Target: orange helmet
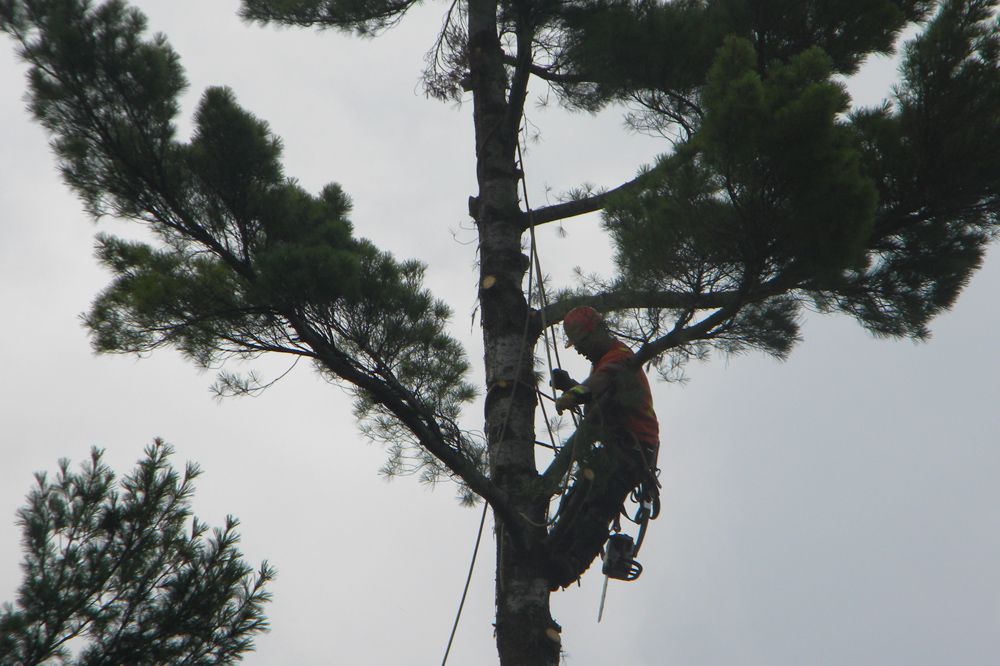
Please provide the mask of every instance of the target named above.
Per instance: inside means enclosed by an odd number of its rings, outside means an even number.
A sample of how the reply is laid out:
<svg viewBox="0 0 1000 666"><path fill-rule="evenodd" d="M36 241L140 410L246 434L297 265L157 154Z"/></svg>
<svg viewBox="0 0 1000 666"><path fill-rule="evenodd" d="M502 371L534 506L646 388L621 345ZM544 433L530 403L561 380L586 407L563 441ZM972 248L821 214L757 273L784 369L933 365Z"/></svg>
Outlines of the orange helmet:
<svg viewBox="0 0 1000 666"><path fill-rule="evenodd" d="M579 340L592 331L599 325L603 323L603 316L591 307L583 306L571 310L565 317L563 321L564 332L566 337L566 341L565 346L568 348L576 344Z"/></svg>

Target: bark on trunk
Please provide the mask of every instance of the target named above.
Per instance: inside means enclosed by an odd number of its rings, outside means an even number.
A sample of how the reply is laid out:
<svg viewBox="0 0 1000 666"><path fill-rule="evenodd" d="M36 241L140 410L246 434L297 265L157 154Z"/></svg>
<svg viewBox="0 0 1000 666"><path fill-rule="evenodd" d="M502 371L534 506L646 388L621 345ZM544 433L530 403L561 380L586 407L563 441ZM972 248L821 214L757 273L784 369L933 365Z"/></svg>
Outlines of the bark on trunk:
<svg viewBox="0 0 1000 666"><path fill-rule="evenodd" d="M539 331L526 329L529 311L522 284L529 263L521 248L522 225L517 190L516 144L521 110L508 108L507 81L497 27L497 5L495 0L470 0L468 18L470 82L473 90L479 195L470 201L470 212L478 225L480 261L480 310L483 329L486 377L485 422L490 454L492 480L508 495L516 508L530 521L527 533L512 534L499 517L497 521L496 637L501 666L557 666L560 657L558 625L553 622L549 608L549 587L541 545L546 535L544 503L534 500L533 483L538 476L534 454L534 395L533 346Z"/></svg>

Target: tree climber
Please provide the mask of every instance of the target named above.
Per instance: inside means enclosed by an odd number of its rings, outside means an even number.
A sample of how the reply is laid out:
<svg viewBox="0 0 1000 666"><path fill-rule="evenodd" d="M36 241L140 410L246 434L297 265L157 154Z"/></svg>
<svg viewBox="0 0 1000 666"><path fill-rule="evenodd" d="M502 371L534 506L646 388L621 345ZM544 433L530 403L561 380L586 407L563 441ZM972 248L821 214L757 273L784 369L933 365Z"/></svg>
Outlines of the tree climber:
<svg viewBox="0 0 1000 666"><path fill-rule="evenodd" d="M601 549L611 529L619 531L618 516L631 492L640 502L643 523L656 514L653 504L658 502L656 466L659 443L659 430L647 377L641 368L631 371L624 370L634 353L611 333L601 315L591 307L578 307L568 313L563 322L567 348L571 347L592 362L591 374L581 383L574 380L562 369L552 370L552 387L563 392L554 402L558 412L584 405L587 409L584 424L574 435L574 447L583 444L577 461L594 484L575 485L564 497L560 505L560 519L576 523L565 532L575 535L554 544L550 582L552 588L569 585L578 578Z"/></svg>
<svg viewBox="0 0 1000 666"><path fill-rule="evenodd" d="M556 368L552 373L552 387L565 392L554 402L557 412L589 403L609 390L613 391L604 412L605 427L625 430L637 446L646 470L655 471L659 442L658 422L654 411L649 383L645 373L640 369L622 376L620 370L635 354L609 331L601 315L591 307L578 307L568 312L563 322L567 348L572 347L592 363L591 375L580 384L572 379L566 371Z"/></svg>

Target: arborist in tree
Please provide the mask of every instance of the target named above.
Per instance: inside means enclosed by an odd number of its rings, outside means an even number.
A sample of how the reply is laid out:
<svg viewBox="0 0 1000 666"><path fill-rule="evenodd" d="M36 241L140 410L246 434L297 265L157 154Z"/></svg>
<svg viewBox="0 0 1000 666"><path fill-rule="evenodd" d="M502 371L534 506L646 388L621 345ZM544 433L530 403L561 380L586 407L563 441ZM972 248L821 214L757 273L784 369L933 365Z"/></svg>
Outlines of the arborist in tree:
<svg viewBox="0 0 1000 666"><path fill-rule="evenodd" d="M554 402L557 412L587 404L609 391L614 391L605 404L604 425L609 428L625 430L641 455L646 469L654 473L659 445L659 431L657 418L654 411L650 387L645 374L640 368L623 377L621 370L635 354L609 331L600 313L589 307L578 307L568 312L563 322L567 348L571 347L592 362L591 375L580 384L572 379L566 371L556 368L552 373L552 387L564 393Z"/></svg>
<svg viewBox="0 0 1000 666"><path fill-rule="evenodd" d="M554 542L551 561L550 582L553 589L567 586L577 579L608 538L609 531L619 532L619 517L630 494L641 505L633 521L640 525L639 537L633 548L629 536L626 569L607 574L617 578L634 579L642 567L632 568L632 556L637 553L643 537L646 523L658 513L658 484L656 470L659 441L659 430L647 377L641 367L634 370L627 368L635 353L611 333L600 313L589 307L578 307L568 313L563 322L567 347L573 347L593 364L589 377L579 384L560 368L552 371L552 386L563 393L554 401L558 413L582 405L587 409L585 421L574 435L574 447L584 444L574 455L587 482L573 485L560 503L560 520L572 523L574 527L563 532L567 537Z"/></svg>

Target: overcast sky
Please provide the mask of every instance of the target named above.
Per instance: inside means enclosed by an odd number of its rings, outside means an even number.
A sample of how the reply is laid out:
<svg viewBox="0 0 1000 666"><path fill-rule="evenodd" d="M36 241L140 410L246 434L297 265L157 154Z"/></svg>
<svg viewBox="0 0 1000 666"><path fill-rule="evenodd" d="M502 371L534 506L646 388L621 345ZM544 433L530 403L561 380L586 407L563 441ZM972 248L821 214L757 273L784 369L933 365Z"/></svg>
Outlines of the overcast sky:
<svg viewBox="0 0 1000 666"><path fill-rule="evenodd" d="M653 386L662 431L663 509L642 548L643 576L634 583L611 582L603 622L596 623L602 577L592 570L577 588L553 595L553 614L562 625L568 665L694 666L994 666L1000 662L1000 420L997 416L1000 316L1000 253L994 251L952 311L935 321L930 343L876 340L846 317L809 316L802 343L784 364L753 354L690 367L690 383ZM4 376L0 409L0 601L14 599L21 555L14 517L38 470L53 470L61 456L79 463L97 445L120 474L129 470L155 436L176 446L175 465L194 460L204 467L193 505L199 518L218 526L229 513L242 519L243 550L252 563L267 559L279 570L268 612L272 627L246 665L440 664L464 583L481 513L459 507L448 484L429 492L410 477L387 483L376 474L385 454L359 437L346 393L302 365L259 398L215 401L207 389L215 380L167 350L146 358L94 356L78 317L108 280L92 259L93 232L127 230L113 220L94 225L59 179L45 136L24 111L24 70L7 42L0 63L0 362ZM312 192L335 180L353 197L356 232L402 258L419 257L428 264L427 284L455 308L451 332L463 339L481 377L481 340L475 320L475 241L465 203L475 190L471 104L457 108L422 98L418 78L446 5L434 3L414 11L400 27L375 40L242 25L235 16L238 0L142 0L137 3L180 53L191 83L179 124L186 139L192 110L206 85L227 85L284 140L286 173ZM524 158L531 205L585 182L615 187L668 146L622 131L619 112L593 117L531 106L527 118L540 136ZM487 532L449 665L497 664L492 634L494 543ZM538 234L543 268L564 285L575 266L608 274L608 249L594 217L566 221L564 239L548 228ZM858 102L875 103L888 92L892 64L878 63L867 83L852 88ZM270 379L288 368L284 359L264 359L252 365ZM579 378L587 365L571 351L563 363ZM480 418L480 404L466 410L472 424Z"/></svg>

